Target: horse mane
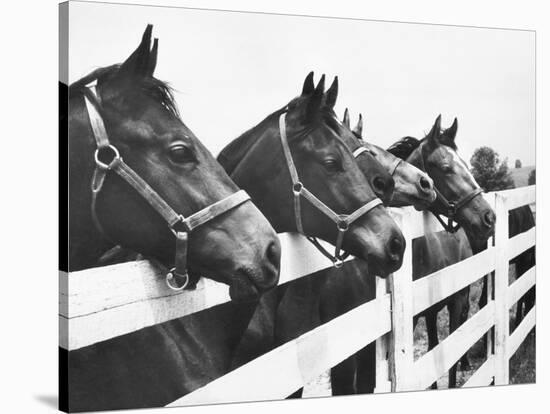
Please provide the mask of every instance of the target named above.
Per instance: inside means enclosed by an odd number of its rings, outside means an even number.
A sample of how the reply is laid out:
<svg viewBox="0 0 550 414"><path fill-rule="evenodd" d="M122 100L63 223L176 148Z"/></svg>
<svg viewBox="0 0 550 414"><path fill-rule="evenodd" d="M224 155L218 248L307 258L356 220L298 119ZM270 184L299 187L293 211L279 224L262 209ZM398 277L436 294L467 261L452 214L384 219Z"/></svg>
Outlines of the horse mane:
<svg viewBox="0 0 550 414"><path fill-rule="evenodd" d="M415 149L418 148L423 140L419 140L416 138L410 136L406 136L390 146L387 150L389 152L395 156L401 159L406 160Z"/></svg>
<svg viewBox="0 0 550 414"><path fill-rule="evenodd" d="M391 153L395 156L401 159L406 160L416 148L418 148L422 143L428 139L428 136L426 136L420 140L416 138L410 136L406 136L390 146L387 151ZM438 142L443 145L450 147L456 151L457 147L455 141L447 137L445 129L439 136Z"/></svg>
<svg viewBox="0 0 550 414"><path fill-rule="evenodd" d="M268 127L273 118L278 118L285 111L286 106L269 115L257 125L251 128L232 141L225 147L222 150L217 157L217 161L222 165L225 170L229 175L232 173L239 163L246 155L256 141L257 137L261 135Z"/></svg>
<svg viewBox="0 0 550 414"><path fill-rule="evenodd" d="M148 96L162 105L173 115L179 118L180 117L174 97L173 89L165 82L151 76L142 77L136 75L134 85L142 90ZM120 66L119 64L113 65L97 69L80 79L72 83L69 87L69 97L80 96L84 93L86 86L92 82L97 81L98 86L106 82L116 74Z"/></svg>

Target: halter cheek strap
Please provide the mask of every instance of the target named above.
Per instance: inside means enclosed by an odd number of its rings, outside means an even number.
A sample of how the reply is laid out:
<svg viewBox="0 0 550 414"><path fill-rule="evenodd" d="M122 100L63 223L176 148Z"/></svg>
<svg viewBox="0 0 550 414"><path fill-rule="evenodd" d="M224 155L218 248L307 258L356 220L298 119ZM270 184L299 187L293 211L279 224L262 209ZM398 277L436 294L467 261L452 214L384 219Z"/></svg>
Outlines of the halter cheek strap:
<svg viewBox="0 0 550 414"><path fill-rule="evenodd" d="M107 235L97 215L97 198L110 171L115 173L134 189L164 220L176 238L175 265L166 276L166 282L169 288L176 290L183 290L188 286L189 276L187 268L188 242L189 233L197 227L232 209L233 209L251 199L245 191L241 190L197 212L186 218L177 212L145 181L130 167L123 160L117 148L110 143L103 120L98 110L100 103L99 97L94 86L86 89L84 98L97 148L94 155L96 167L92 178L91 189L92 193L91 210L92 218L97 228L102 234Z"/></svg>
<svg viewBox="0 0 550 414"><path fill-rule="evenodd" d="M349 228L352 223L382 203L380 199L376 198L367 203L349 215L341 214L336 213L306 188L300 180L294 163L290 149L286 132L286 111L279 116L279 126L281 142L284 154L292 182L293 203L296 228L299 233L305 234L302 221L301 202L302 197L306 200L335 223L337 228L337 236L335 246L335 252L333 256L313 237L308 237L308 240L323 254L332 261L335 267L340 267L348 254L341 255L342 246L345 233Z"/></svg>
<svg viewBox="0 0 550 414"><path fill-rule="evenodd" d="M444 215L447 217L447 221L445 222L440 213L434 208L430 208L429 210L435 217L446 231L450 233L455 233L461 228L460 224L456 221L456 217L459 211L469 203L473 199L484 192L482 188L478 187L458 201L449 201L437 188L434 183L433 188L437 195L436 199L442 204L445 211ZM421 152L419 157L420 169L425 172L427 172L425 166L423 156Z"/></svg>

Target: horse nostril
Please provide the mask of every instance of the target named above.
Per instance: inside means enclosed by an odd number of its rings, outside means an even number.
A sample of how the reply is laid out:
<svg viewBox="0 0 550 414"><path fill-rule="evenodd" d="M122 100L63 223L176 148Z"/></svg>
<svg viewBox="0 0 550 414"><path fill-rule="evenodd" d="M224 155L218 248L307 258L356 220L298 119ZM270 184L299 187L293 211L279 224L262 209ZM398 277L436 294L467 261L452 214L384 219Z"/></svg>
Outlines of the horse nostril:
<svg viewBox="0 0 550 414"><path fill-rule="evenodd" d="M266 252L266 257L269 262L274 266L279 269L281 256L281 251L279 243L272 241L269 245Z"/></svg>
<svg viewBox="0 0 550 414"><path fill-rule="evenodd" d="M380 176L376 176L372 181L372 186L374 191L378 194L382 194L385 192L386 186L385 180L381 177Z"/></svg>
<svg viewBox="0 0 550 414"><path fill-rule="evenodd" d="M493 211L489 210L488 212L487 210L483 216L483 220L484 224L486 227L490 227L494 226L495 222L495 215Z"/></svg>
<svg viewBox="0 0 550 414"><path fill-rule="evenodd" d="M403 252L404 248L404 244L402 238L397 237L393 237L390 241L388 246L391 259L395 261L399 260Z"/></svg>
<svg viewBox="0 0 550 414"><path fill-rule="evenodd" d="M420 188L426 192L430 191L432 190L432 186L429 180L425 177L421 177L419 182L420 186Z"/></svg>

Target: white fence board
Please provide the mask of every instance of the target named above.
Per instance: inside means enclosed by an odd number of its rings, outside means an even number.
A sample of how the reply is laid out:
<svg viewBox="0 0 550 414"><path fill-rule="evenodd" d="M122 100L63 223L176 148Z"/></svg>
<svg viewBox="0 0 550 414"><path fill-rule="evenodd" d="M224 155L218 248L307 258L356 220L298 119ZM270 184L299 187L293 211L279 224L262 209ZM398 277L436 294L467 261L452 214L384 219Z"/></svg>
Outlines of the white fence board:
<svg viewBox="0 0 550 414"><path fill-rule="evenodd" d="M413 311L415 316L431 306L448 297L463 288L473 283L488 273L494 270L495 264L495 249L491 247L484 251L478 254L419 279L413 282Z"/></svg>
<svg viewBox="0 0 550 414"><path fill-rule="evenodd" d="M357 307L325 324L318 327L294 340L287 343L193 392L173 402L169 406L191 405L227 402L258 401L284 398L331 367L339 363L391 329L390 312L390 295L386 294L380 298Z"/></svg>
<svg viewBox="0 0 550 414"><path fill-rule="evenodd" d="M514 304L531 288L535 285L536 281L536 266L534 266L518 277L508 288L508 298L507 302L510 307Z"/></svg>
<svg viewBox="0 0 550 414"><path fill-rule="evenodd" d="M529 230L525 232L519 234L509 239L508 244L508 253L507 258L512 259L526 250L535 245L536 241L536 227L534 227Z"/></svg>
<svg viewBox="0 0 550 414"><path fill-rule="evenodd" d="M69 286L70 295L65 291L60 291L59 301L61 334L60 345L66 349L73 350L200 311L230 301L228 286L202 277L194 290L174 292L165 285L165 270L147 261L136 261L75 272L60 274L61 285ZM290 281L331 266L331 262L301 235L289 233L278 234L282 247L280 284ZM329 244L323 243L327 248L331 248Z"/></svg>
<svg viewBox="0 0 550 414"><path fill-rule="evenodd" d="M462 355L490 329L493 324L494 310L494 302L491 302L479 311L458 328L442 342L415 362L413 367L414 371L412 375L414 381L411 385L410 390L416 390L425 389L442 376L459 360Z"/></svg>
<svg viewBox="0 0 550 414"><path fill-rule="evenodd" d="M486 386L490 385L494 378L495 358L492 354L476 371L466 382L463 386L464 388L471 387L475 387Z"/></svg>
<svg viewBox="0 0 550 414"><path fill-rule="evenodd" d="M495 385L505 385L509 383L509 371L507 353L507 345L509 333L509 306L507 301L508 297L509 275L509 232L508 211L504 197L496 193L495 196L495 213L497 218L495 228L495 235L494 240L496 249L496 264L494 284L495 320L495 331L494 340L495 356L496 360L495 365ZM507 217L502 221L501 217Z"/></svg>
<svg viewBox="0 0 550 414"><path fill-rule="evenodd" d="M515 353L521 344L535 325L536 321L536 306L534 306L528 313L522 321L520 325L516 328L509 338L508 349L508 359L512 357Z"/></svg>
<svg viewBox="0 0 550 414"><path fill-rule="evenodd" d="M498 192L500 196L504 197L507 209L511 210L524 205L531 204L536 202L536 185L531 186L523 187L515 189L505 190Z"/></svg>
<svg viewBox="0 0 550 414"><path fill-rule="evenodd" d="M377 299L360 306L280 347L170 404L172 406L220 402L247 401L283 398L373 341L377 340L377 391L424 389L441 376L483 335L495 325L494 345L495 351L467 382L465 386L487 385L494 376L496 384L508 383L508 361L535 325L535 307L531 310L512 335L508 334L508 308L535 284L535 266L508 287L508 260L535 244L535 228L508 240L507 210L535 201L535 186L484 195L497 214L495 246L481 253L412 283L412 239L442 229L431 214L418 212L411 208L391 209L391 214L401 226L407 242L403 267L388 279L392 292L386 294L385 281L377 280ZM164 283L164 270L144 260L65 274L60 272L59 324L61 346L72 350L190 314L229 301L228 287L208 279L201 279L195 291L173 292ZM444 341L417 361L413 361L412 316L474 282L495 268L495 299L462 325ZM286 233L279 235L283 249L280 284L308 275L331 266L330 262L313 247L302 235Z"/></svg>

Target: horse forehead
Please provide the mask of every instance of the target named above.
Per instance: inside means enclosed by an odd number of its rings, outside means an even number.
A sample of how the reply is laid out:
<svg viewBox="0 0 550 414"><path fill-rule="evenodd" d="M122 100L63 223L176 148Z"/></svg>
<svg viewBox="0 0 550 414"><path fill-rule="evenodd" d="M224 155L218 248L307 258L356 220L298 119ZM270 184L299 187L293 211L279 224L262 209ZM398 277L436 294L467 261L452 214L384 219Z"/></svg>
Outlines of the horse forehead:
<svg viewBox="0 0 550 414"><path fill-rule="evenodd" d="M468 178L469 178L474 182L476 181L475 180L468 166L465 161L461 158L455 150L451 149L449 149L453 162L463 167L463 169Z"/></svg>
<svg viewBox="0 0 550 414"><path fill-rule="evenodd" d="M150 123L143 120L135 119L126 119L122 124L123 128L130 133L132 137L137 138L140 140L151 140L155 135L155 131L153 127Z"/></svg>
<svg viewBox="0 0 550 414"><path fill-rule="evenodd" d="M124 129L133 137L141 141L153 143L171 142L177 139L192 143L192 135L188 129L181 123L171 123L168 125L165 123L152 123L147 120L137 119L128 119L123 122Z"/></svg>

